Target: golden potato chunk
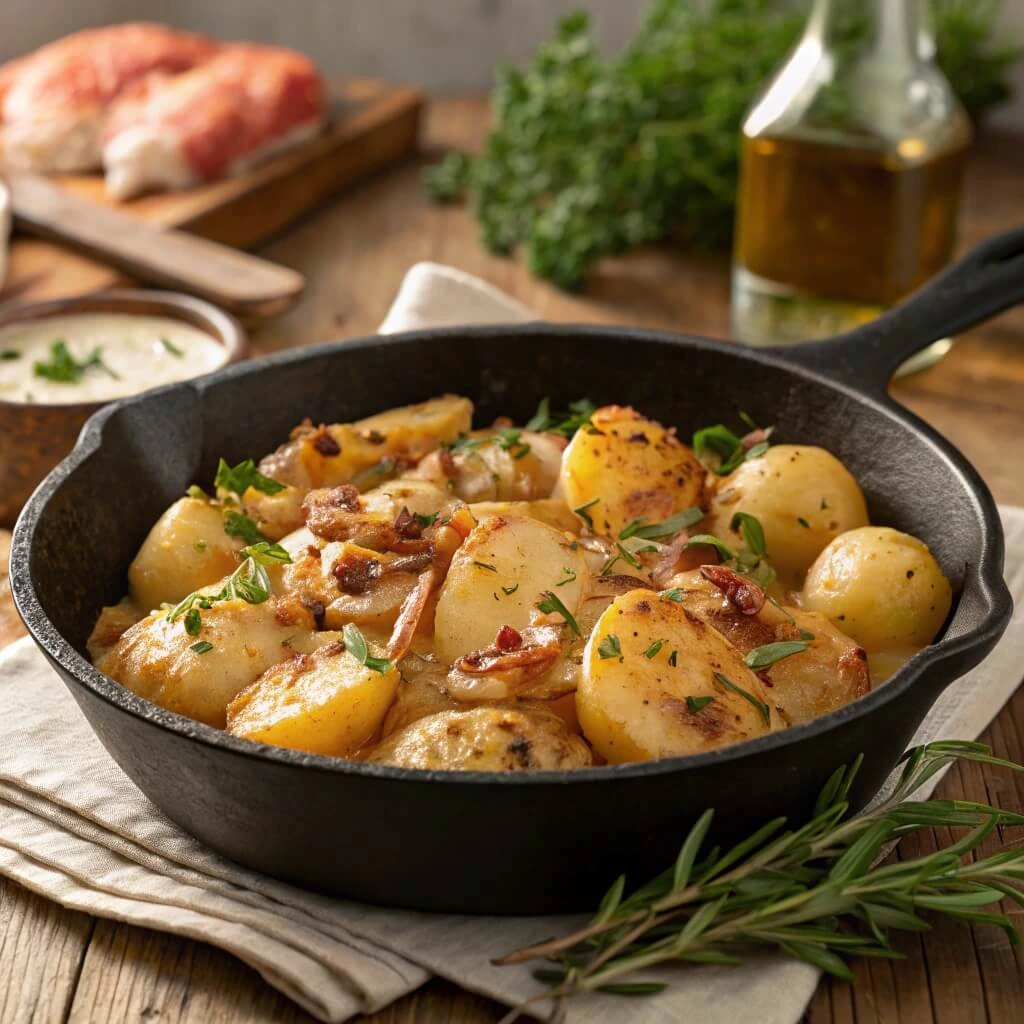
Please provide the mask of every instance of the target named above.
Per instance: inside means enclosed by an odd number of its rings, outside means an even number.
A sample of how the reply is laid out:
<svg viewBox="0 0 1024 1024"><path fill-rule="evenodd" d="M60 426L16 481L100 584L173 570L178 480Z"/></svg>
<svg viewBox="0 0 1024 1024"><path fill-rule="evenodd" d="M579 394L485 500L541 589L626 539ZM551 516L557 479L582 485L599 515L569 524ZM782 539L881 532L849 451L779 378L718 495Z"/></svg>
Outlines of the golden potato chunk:
<svg viewBox="0 0 1024 1024"><path fill-rule="evenodd" d="M834 455L820 447L781 444L769 448L763 455L743 463L721 481L712 502L705 531L736 547L741 545L740 531L731 529L731 521L737 512L744 512L759 519L765 534L768 560L787 586L798 588L812 562L831 540L841 533L868 524L866 502L857 481Z"/></svg>
<svg viewBox="0 0 1024 1024"><path fill-rule="evenodd" d="M611 764L696 753L762 735L783 725L759 678L745 665L739 651L717 631L683 604L643 589L631 591L615 599L597 622L586 648L576 698L579 723L588 742Z"/></svg>
<svg viewBox="0 0 1024 1024"><path fill-rule="evenodd" d="M204 499L185 497L172 504L154 525L129 568L129 582L133 599L144 610L156 609L163 603L175 604L189 594L230 574L239 564L235 553L245 544L241 539L228 536L224 529L224 510Z"/></svg>
<svg viewBox="0 0 1024 1024"><path fill-rule="evenodd" d="M233 735L286 748L343 757L351 756L376 734L395 695L400 676L394 666L381 673L363 665L340 644L333 644L308 655L300 655L272 667L233 700L227 710L227 731Z"/></svg>
<svg viewBox="0 0 1024 1024"><path fill-rule="evenodd" d="M435 616L435 648L442 663L453 664L462 656L491 645L502 625L521 631L533 623L538 614L537 606L546 592L554 593L572 615L580 603L588 573L582 554L571 538L535 519L511 516L490 517L473 529L453 558L438 601Z"/></svg>
<svg viewBox="0 0 1024 1024"><path fill-rule="evenodd" d="M296 602L271 598L262 604L249 604L239 598L218 602L201 613L201 632L197 635L187 634L183 616L171 622L164 611L155 612L129 629L96 663L98 669L140 696L163 707L218 728L224 728L228 703L272 665L290 657L312 637L313 617ZM196 646L210 644L207 650Z"/></svg>
<svg viewBox="0 0 1024 1024"><path fill-rule="evenodd" d="M842 534L824 549L807 574L801 602L805 609L821 613L868 651L871 658L883 655L909 655L932 642L946 619L952 603L952 588L938 563L923 541L889 527L863 527Z"/></svg>
<svg viewBox="0 0 1024 1024"><path fill-rule="evenodd" d="M593 431L585 426L577 432L563 455L561 473L561 487L569 509L594 503L588 510L596 532L614 537L634 519L641 518L652 524L669 518L673 513L701 504L704 487L705 470L691 449L677 438L674 431L644 417L629 407L609 406L596 410L592 417Z"/></svg>
<svg viewBox="0 0 1024 1024"><path fill-rule="evenodd" d="M536 519L561 531L577 533L581 530L583 524L581 519L573 513L562 499L547 498L528 501L484 501L474 503L468 506L470 511L478 522L494 516L515 516Z"/></svg>
<svg viewBox="0 0 1024 1024"><path fill-rule="evenodd" d="M570 733L562 719L555 714L534 708L527 711L508 708L480 707L466 711L446 711L419 719L382 742L367 757L368 761L405 767L432 770L518 771L578 768L592 763L591 752L580 738Z"/></svg>

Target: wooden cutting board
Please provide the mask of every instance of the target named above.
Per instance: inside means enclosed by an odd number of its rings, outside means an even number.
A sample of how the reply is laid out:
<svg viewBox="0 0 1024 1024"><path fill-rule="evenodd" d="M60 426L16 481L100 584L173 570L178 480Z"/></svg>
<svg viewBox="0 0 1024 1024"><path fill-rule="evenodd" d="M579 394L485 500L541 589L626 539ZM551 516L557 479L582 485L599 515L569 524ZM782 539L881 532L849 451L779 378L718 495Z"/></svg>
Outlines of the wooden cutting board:
<svg viewBox="0 0 1024 1024"><path fill-rule="evenodd" d="M423 99L420 93L410 88L372 81L353 81L335 86L332 123L322 135L261 165L242 176L177 193L156 194L121 203L107 199L100 176L62 176L52 179L75 195L117 209L157 226L179 228L237 248L251 248L280 230L320 202L375 171L412 153L416 149ZM12 241L8 274L0 294L0 302L8 298L24 301L61 297L132 283L116 270L47 241L16 235Z"/></svg>

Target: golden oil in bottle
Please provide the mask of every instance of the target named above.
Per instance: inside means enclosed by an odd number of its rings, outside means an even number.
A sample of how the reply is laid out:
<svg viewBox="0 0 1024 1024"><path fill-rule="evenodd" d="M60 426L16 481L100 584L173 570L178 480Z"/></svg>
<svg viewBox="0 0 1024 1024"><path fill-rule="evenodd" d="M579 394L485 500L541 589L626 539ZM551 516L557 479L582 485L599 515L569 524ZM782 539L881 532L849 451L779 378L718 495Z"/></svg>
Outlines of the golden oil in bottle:
<svg viewBox="0 0 1024 1024"><path fill-rule="evenodd" d="M864 323L917 288L949 262L952 253L965 158L971 135L969 123L930 56L918 0L876 0L858 8L861 24L858 45L850 45L849 13L840 0L818 0L803 39L748 115L743 127L732 293L733 331L739 339L754 344L783 344L828 336Z"/></svg>

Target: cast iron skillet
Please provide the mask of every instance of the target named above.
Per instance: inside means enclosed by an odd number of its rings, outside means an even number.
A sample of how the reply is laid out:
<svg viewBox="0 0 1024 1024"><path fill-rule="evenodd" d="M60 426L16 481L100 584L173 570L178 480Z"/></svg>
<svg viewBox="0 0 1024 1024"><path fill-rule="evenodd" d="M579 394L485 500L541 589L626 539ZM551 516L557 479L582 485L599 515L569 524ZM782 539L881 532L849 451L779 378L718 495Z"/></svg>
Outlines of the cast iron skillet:
<svg viewBox="0 0 1024 1024"><path fill-rule="evenodd" d="M238 862L306 887L376 903L443 911L532 913L585 908L621 870L635 883L669 863L690 823L712 805L722 839L776 815L802 815L834 768L864 753L866 760L853 799L862 803L878 788L942 689L984 658L1007 624L1012 604L1001 575L1004 542L992 497L973 468L949 443L886 396L885 384L897 364L925 346L1024 300L1024 228L978 248L898 309L842 338L783 351L755 351L706 339L639 330L543 324L435 330L344 342L271 356L109 406L89 420L73 453L39 486L16 526L12 556L13 591L22 617L115 761L168 816L213 848ZM157 516L193 482L210 482L219 455L233 461L270 451L299 420L344 421L447 391L473 397L481 423L506 413L522 423L546 394L555 405L586 395L600 403L630 403L682 433L747 411L759 422L777 424L777 439L825 446L842 459L865 488L873 520L912 532L929 543L960 596L941 640L913 659L893 680L850 706L801 726L702 755L570 772L512 774L420 772L308 755L239 740L145 702L97 672L85 657L85 642L100 608L124 595L128 564Z"/></svg>

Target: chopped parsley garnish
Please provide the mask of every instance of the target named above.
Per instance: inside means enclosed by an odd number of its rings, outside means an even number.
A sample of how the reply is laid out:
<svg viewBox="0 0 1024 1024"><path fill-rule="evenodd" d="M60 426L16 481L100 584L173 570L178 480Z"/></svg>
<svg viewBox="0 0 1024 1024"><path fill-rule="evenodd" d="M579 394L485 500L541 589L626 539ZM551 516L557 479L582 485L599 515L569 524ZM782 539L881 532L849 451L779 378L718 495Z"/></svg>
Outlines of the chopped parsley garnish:
<svg viewBox="0 0 1024 1024"><path fill-rule="evenodd" d="M185 356L185 352L180 348L172 343L168 338L161 336L159 340L164 349L170 354L178 358L182 358Z"/></svg>
<svg viewBox="0 0 1024 1024"><path fill-rule="evenodd" d="M658 595L663 599L673 601L679 603L683 602L685 598L685 594L684 591L678 588L673 588L662 592Z"/></svg>
<svg viewBox="0 0 1024 1024"><path fill-rule="evenodd" d="M199 540L193 543L194 550L200 553L207 551L208 546L207 542L203 540Z"/></svg>
<svg viewBox="0 0 1024 1024"><path fill-rule="evenodd" d="M802 517L797 517L798 523L805 528L810 529L810 524L806 518Z"/></svg>
<svg viewBox="0 0 1024 1024"><path fill-rule="evenodd" d="M758 710L766 724L770 724L770 707L752 694L735 683L721 672L715 671L713 675L716 682L724 688L736 693L742 697Z"/></svg>
<svg viewBox="0 0 1024 1024"><path fill-rule="evenodd" d="M190 649L194 652L200 655L204 654L214 649L214 645L208 641L200 641L190 646Z"/></svg>
<svg viewBox="0 0 1024 1024"><path fill-rule="evenodd" d="M497 569L495 565L480 561L474 560L472 564L486 571L496 573Z"/></svg>
<svg viewBox="0 0 1024 1024"><path fill-rule="evenodd" d="M343 640L346 650L359 662L372 671L384 674L393 668L393 662L388 659L376 657L371 654L366 640L359 628L354 623L347 623L343 629Z"/></svg>
<svg viewBox="0 0 1024 1024"><path fill-rule="evenodd" d="M518 582L510 587L501 586L501 591L507 596L511 595L518 591L519 587Z"/></svg>
<svg viewBox="0 0 1024 1024"><path fill-rule="evenodd" d="M558 614L563 618L570 629L578 638L583 636L575 618L558 597L551 591L546 591L541 594L542 600L537 603L537 609L546 614Z"/></svg>
<svg viewBox="0 0 1024 1024"><path fill-rule="evenodd" d="M699 457L706 460L710 457L712 461L718 463L712 467L718 475L726 475L739 466L743 462L759 457L768 450L769 444L767 438L773 428L765 428L766 439L745 449L741 438L724 425L718 424L696 431L693 437L692 446ZM749 427L753 422L750 417L741 413L741 417Z"/></svg>
<svg viewBox="0 0 1024 1024"><path fill-rule="evenodd" d="M659 639L653 642L644 653L644 657L648 659L652 659L660 652L665 642Z"/></svg>
<svg viewBox="0 0 1024 1024"><path fill-rule="evenodd" d="M815 640L815 634L807 630L801 629L799 635L801 640L808 642Z"/></svg>
<svg viewBox="0 0 1024 1024"><path fill-rule="evenodd" d="M244 494L250 487L268 495L274 495L284 490L286 486L259 472L253 460L247 458L232 468L222 457L219 462L215 478L215 486L240 496Z"/></svg>
<svg viewBox="0 0 1024 1024"><path fill-rule="evenodd" d="M820 503L820 507L819 505L820 510L825 510L829 508L826 498L822 496Z"/></svg>
<svg viewBox="0 0 1024 1024"><path fill-rule="evenodd" d="M57 340L52 343L50 350L50 360L46 362L35 361L33 369L35 376L61 383L78 383L88 370L94 368L102 370L114 379L120 379L118 374L102 361L102 348L96 347L84 361L75 360L64 340Z"/></svg>
<svg viewBox="0 0 1024 1024"><path fill-rule="evenodd" d="M808 650L808 642L802 641L783 641L771 643L754 648L745 655L744 660L748 667L755 670L766 668L785 658Z"/></svg>
<svg viewBox="0 0 1024 1024"><path fill-rule="evenodd" d="M254 559L264 566L270 566L276 564L291 564L292 560L288 551L280 544L263 540L243 548L239 553L240 557Z"/></svg>
<svg viewBox="0 0 1024 1024"><path fill-rule="evenodd" d="M686 703L688 710L692 713L696 714L702 711L705 707L714 702L715 698L711 696L700 696L702 697L686 696Z"/></svg>
<svg viewBox="0 0 1024 1024"><path fill-rule="evenodd" d="M673 649L669 656L668 661L668 665L671 667L676 667L677 665L678 649Z"/></svg>
<svg viewBox="0 0 1024 1024"><path fill-rule="evenodd" d="M252 519L246 515L235 510L228 509L223 512L223 525L224 531L228 536L240 538L248 545L254 545L267 539Z"/></svg>
<svg viewBox="0 0 1024 1024"><path fill-rule="evenodd" d="M185 614L184 621L184 626L187 634L193 636L198 636L201 631L201 615L198 608L194 607L188 610Z"/></svg>
<svg viewBox="0 0 1024 1024"><path fill-rule="evenodd" d="M16 350L9 349L7 350L0 351L0 361L13 361L22 358L22 353Z"/></svg>
<svg viewBox="0 0 1024 1024"><path fill-rule="evenodd" d="M589 529L592 531L594 530L594 524L588 510L598 503L601 499L598 497L573 509L573 513L583 519Z"/></svg>
<svg viewBox="0 0 1024 1024"><path fill-rule="evenodd" d="M695 546L704 545L708 545L716 548L716 549L726 562L736 560L736 553L726 544L711 534L698 534L690 537L686 545L687 549Z"/></svg>
<svg viewBox="0 0 1024 1024"><path fill-rule="evenodd" d="M515 460L520 460L530 453L532 447L527 443L521 441L521 431L513 428L500 429L496 443L502 449L509 452Z"/></svg>
<svg viewBox="0 0 1024 1024"><path fill-rule="evenodd" d="M427 514L413 513L413 517L415 521L421 528L425 529L435 524L439 517L439 513L436 512L432 514Z"/></svg>
<svg viewBox="0 0 1024 1024"><path fill-rule="evenodd" d="M266 570L257 557L247 556L240 566L228 577L220 591L211 594L196 592L190 594L175 606L168 610L166 616L168 621L173 622L184 615L186 632L190 635L198 635L201 627L201 610L209 610L214 603L238 598L250 604L260 604L270 599L271 585Z"/></svg>
<svg viewBox="0 0 1024 1024"><path fill-rule="evenodd" d="M577 575L575 571L565 566L562 571L566 576L555 585L559 587L576 581Z"/></svg>
<svg viewBox="0 0 1024 1024"><path fill-rule="evenodd" d="M659 523L649 524L642 518L636 518L630 521L619 533L619 539L624 540L634 536L643 539L655 539L672 536L684 529L688 528L701 520L704 516L704 512L698 507L691 507L678 512Z"/></svg>
<svg viewBox="0 0 1024 1024"><path fill-rule="evenodd" d="M736 512L730 522L730 528L734 531L738 530L743 540L746 549L755 560L759 560L767 554L765 537L762 525L756 517L744 512Z"/></svg>
<svg viewBox="0 0 1024 1024"><path fill-rule="evenodd" d="M532 432L548 432L559 433L569 438L579 429L588 423L597 407L593 402L585 398L569 403L569 411L564 413L551 413L549 398L543 398L539 404L536 413L525 425L525 429Z"/></svg>
<svg viewBox="0 0 1024 1024"><path fill-rule="evenodd" d="M614 634L608 634L598 647L598 651L599 657L603 660L607 660L615 658L622 658L621 648L619 638Z"/></svg>

